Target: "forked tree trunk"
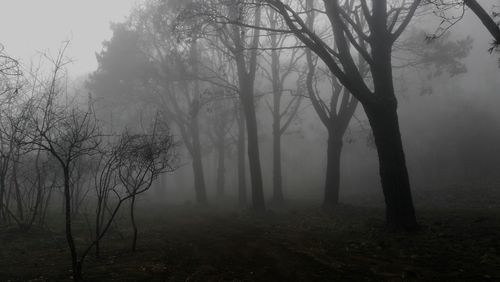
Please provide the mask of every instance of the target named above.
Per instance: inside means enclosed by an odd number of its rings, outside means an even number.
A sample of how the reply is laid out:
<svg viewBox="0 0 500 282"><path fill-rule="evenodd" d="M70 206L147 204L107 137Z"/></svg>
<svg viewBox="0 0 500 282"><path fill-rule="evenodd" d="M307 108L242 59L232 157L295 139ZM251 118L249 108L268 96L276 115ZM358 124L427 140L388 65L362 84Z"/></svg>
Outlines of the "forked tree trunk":
<svg viewBox="0 0 500 282"><path fill-rule="evenodd" d="M327 210L335 208L339 202L340 178L340 173L341 153L343 145L342 137L344 132L338 132L338 130L329 130L328 133L327 156L327 163L325 184L324 191L324 197L323 208Z"/></svg>
<svg viewBox="0 0 500 282"><path fill-rule="evenodd" d="M411 231L418 227L415 214L411 192L409 179L399 126L397 111L397 104L396 99L388 100L384 103L380 102L377 104L363 105L372 129L379 158L379 165L382 187L385 198L386 210L386 220L389 227L394 229Z"/></svg>

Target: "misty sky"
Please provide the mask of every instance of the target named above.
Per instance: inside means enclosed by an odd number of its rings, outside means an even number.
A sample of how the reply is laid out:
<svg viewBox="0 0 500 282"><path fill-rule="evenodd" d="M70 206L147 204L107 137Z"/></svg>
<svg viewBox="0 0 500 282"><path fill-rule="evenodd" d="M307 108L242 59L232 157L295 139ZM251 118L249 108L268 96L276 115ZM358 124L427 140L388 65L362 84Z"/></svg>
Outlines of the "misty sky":
<svg viewBox="0 0 500 282"><path fill-rule="evenodd" d="M73 59L74 63L68 66L71 76L75 77L95 70L97 66L94 52L99 52L102 48L102 42L111 38L110 22L122 22L136 3L140 0L1 0L2 15L0 19L0 43L4 45L7 53L16 58L21 59L24 64L28 65L31 57L35 57L38 51L46 52L50 50L54 55L64 40L71 39L71 45L67 55ZM470 70L478 69L485 73L491 73L492 69L497 69L496 61L485 54L490 42L488 34L473 16L471 25L460 22L452 31L482 38L474 43L481 56L472 56L468 59ZM490 5L496 1L484 0ZM489 65L489 69L485 69L485 64Z"/></svg>
<svg viewBox="0 0 500 282"><path fill-rule="evenodd" d="M7 54L22 60L24 64L29 64L30 59L39 51L56 53L62 41L70 39L72 44L66 54L74 60L74 64L68 67L71 75L78 75L95 70L97 64L94 52L102 50L102 42L110 38L111 33L109 22L119 22L123 20L138 0L1 0L2 15L0 19L0 41L5 47Z"/></svg>

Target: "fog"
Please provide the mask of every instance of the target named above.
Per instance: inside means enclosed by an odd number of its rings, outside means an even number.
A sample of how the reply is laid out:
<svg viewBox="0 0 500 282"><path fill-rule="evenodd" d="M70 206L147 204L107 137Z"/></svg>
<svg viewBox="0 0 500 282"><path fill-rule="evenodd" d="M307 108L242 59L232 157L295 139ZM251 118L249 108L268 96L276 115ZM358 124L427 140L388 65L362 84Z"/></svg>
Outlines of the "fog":
<svg viewBox="0 0 500 282"><path fill-rule="evenodd" d="M0 31L2 35L2 44L9 55L20 60L24 65L28 65L31 59L35 58L39 52L56 52L60 47L63 41L70 40L72 43L66 55L74 61L68 68L74 78L97 69L97 63L95 53L100 51L103 41L109 39L112 34L109 23L123 21L134 6L135 0L83 1L75 1L53 0L46 1L26 0L14 1L8 0L1 4L5 12L0 21Z"/></svg>
<svg viewBox="0 0 500 282"><path fill-rule="evenodd" d="M498 12L496 1L277 1L171 0L47 1L9 1L2 3L4 14L0 19L0 249L0 280L11 281L137 281L338 281L486 281L500 279L499 264L500 158L500 76Z"/></svg>

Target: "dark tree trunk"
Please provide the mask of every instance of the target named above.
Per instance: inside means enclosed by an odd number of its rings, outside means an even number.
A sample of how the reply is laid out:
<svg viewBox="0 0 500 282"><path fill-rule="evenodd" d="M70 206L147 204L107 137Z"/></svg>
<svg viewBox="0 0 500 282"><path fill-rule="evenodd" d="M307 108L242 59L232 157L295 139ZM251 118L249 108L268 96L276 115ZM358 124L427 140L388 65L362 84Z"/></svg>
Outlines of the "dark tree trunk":
<svg viewBox="0 0 500 282"><path fill-rule="evenodd" d="M238 114L238 142L237 146L238 162L238 201L240 206L246 205L247 201L246 173L245 156L246 139L245 132L245 121L244 116L241 109Z"/></svg>
<svg viewBox="0 0 500 282"><path fill-rule="evenodd" d="M2 175L0 179L0 223L5 223L6 221L6 214L4 204L4 197L5 185L4 176Z"/></svg>
<svg viewBox="0 0 500 282"><path fill-rule="evenodd" d="M395 98L382 103L363 106L368 117L373 133L379 157L379 165L382 187L385 198L386 208L386 220L389 227L400 230L413 230L417 228L417 223L412 198L409 179L399 126L397 111L397 103Z"/></svg>
<svg viewBox="0 0 500 282"><path fill-rule="evenodd" d="M487 11L483 9L481 5L475 0L465 0L464 2L475 14L480 20L482 23L488 30L493 37L494 39L494 45L496 46L500 45L500 28L493 18L490 15Z"/></svg>
<svg viewBox="0 0 500 282"><path fill-rule="evenodd" d="M239 87L239 94L246 122L248 143L248 153L251 183L252 199L252 206L254 210L259 211L265 210L265 206L262 175L260 160L258 137L257 121L255 109L254 92L255 75L257 68L257 51L259 43L260 29L254 29L250 45L252 50L246 52L244 33L239 26L235 25L232 28L232 39L234 44L230 49L234 56L236 62ZM242 11L239 3L229 4L230 18L239 19ZM260 26L261 14L260 5L258 5L255 11L253 26Z"/></svg>
<svg viewBox="0 0 500 282"><path fill-rule="evenodd" d="M199 205L206 205L207 203L206 189L203 169L199 125L198 116L201 108L200 101L195 98L191 101L190 112L191 120L189 124L192 138L192 153L196 200ZM191 65L193 73L197 76L198 74L198 61L199 51L197 45L197 38L195 37L191 43L190 54ZM201 95L199 81L194 81L195 95Z"/></svg>
<svg viewBox="0 0 500 282"><path fill-rule="evenodd" d="M277 203L283 203L284 199L282 184L282 177L281 154L281 143L280 122L280 118L274 117L273 130L273 201ZM279 115L279 111L277 114L275 111L274 116Z"/></svg>
<svg viewBox="0 0 500 282"><path fill-rule="evenodd" d="M248 143L247 149L248 153L252 193L252 206L254 210L261 211L265 209L265 204L263 192L263 184L260 160L257 123L254 100L253 93L253 83L246 78L240 82L241 89L240 89L243 100L243 107L245 115L247 131Z"/></svg>
<svg viewBox="0 0 500 282"><path fill-rule="evenodd" d="M364 102L363 106L369 120L372 129L379 158L379 167L382 187L385 199L386 209L386 220L388 227L398 230L414 230L418 228L413 203L409 179L403 147L397 112L398 103L394 91L391 56L392 46L385 31L385 21L378 20L374 33L374 40L372 44L372 55L374 62L371 68L376 98Z"/></svg>
<svg viewBox="0 0 500 282"><path fill-rule="evenodd" d="M101 233L101 220L100 222L101 216L101 212L105 212L103 210L102 203L102 199L101 197L98 201L97 212L96 216L95 229L95 236L96 240L95 245L95 255L98 259L100 256L100 241L99 237Z"/></svg>
<svg viewBox="0 0 500 282"><path fill-rule="evenodd" d="M130 212L131 221L133 230L132 250L132 252L134 252L136 251L137 239L138 231L135 219L135 202L136 198L135 195L131 197Z"/></svg>
<svg viewBox="0 0 500 282"><path fill-rule="evenodd" d="M41 214L39 219L39 223L40 225L44 225L45 221L50 202L51 202L52 194L53 189L49 189L48 193L44 201L45 201L44 205L43 206ZM56 182L56 176L54 176L54 178L52 181L52 185L48 186L50 187L54 187Z"/></svg>
<svg viewBox="0 0 500 282"><path fill-rule="evenodd" d="M218 158L217 179L217 196L220 198L224 197L225 193L225 151L224 136L222 136L222 140L219 140L218 151Z"/></svg>
<svg viewBox="0 0 500 282"><path fill-rule="evenodd" d="M70 189L70 176L69 169L66 165L64 168L63 166L64 188L65 227L66 239L69 247L72 261L73 279L77 281L81 280L82 276L81 275L81 268L79 265L78 260L77 253L73 237L72 230L71 196Z"/></svg>
<svg viewBox="0 0 500 282"><path fill-rule="evenodd" d="M324 191L324 197L323 208L328 210L334 208L338 205L339 201L340 179L340 173L341 153L343 145L342 137L344 133L337 130L329 130L328 134L327 155L327 164L325 184Z"/></svg>
<svg viewBox="0 0 500 282"><path fill-rule="evenodd" d="M30 229L33 225L39 213L39 209L41 209L43 202L42 204L43 198L43 180L46 178L42 178L42 176L40 170L39 163L40 151L37 151L37 153L35 161L35 170L37 178L36 185L37 189L35 206L33 207L33 211L31 216L31 220L28 223L27 229Z"/></svg>
<svg viewBox="0 0 500 282"><path fill-rule="evenodd" d="M22 201L21 192L17 175L17 165L15 161L14 161L12 169L12 180L14 185L16 198L17 215L21 222L22 221L24 220L23 204Z"/></svg>
<svg viewBox="0 0 500 282"><path fill-rule="evenodd" d="M207 203L206 189L204 177L201 149L199 133L199 127L198 123L197 114L192 117L191 125L192 143L192 157L193 163L192 163L194 175L194 181L196 197L197 203L201 205L206 205Z"/></svg>
<svg viewBox="0 0 500 282"><path fill-rule="evenodd" d="M273 135L273 201L276 203L282 203L284 199L282 184L281 149L281 118L282 116L281 109L282 87L280 73L280 60L278 50L274 49L271 52L271 66L273 98L273 129L272 127ZM278 43L277 34L272 34L270 39L272 48L277 48L279 44ZM276 23L273 21L270 27L275 28Z"/></svg>

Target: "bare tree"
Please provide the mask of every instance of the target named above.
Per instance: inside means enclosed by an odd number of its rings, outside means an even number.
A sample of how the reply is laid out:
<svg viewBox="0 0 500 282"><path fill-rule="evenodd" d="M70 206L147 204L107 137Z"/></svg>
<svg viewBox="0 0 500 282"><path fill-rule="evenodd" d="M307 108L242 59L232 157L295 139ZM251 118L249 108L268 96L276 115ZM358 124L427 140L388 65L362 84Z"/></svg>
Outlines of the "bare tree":
<svg viewBox="0 0 500 282"><path fill-rule="evenodd" d="M114 222L120 209L126 201L131 201L130 212L132 217L134 230L134 239L133 244L134 250L137 238L137 229L134 216L135 200L141 194L149 190L154 180L158 178L162 173L173 171L176 167L175 143L169 129L163 125L159 126L159 120L155 119L149 128L153 129L149 132L133 134L127 131L123 132L120 136L108 136L108 142L104 147L101 142L96 156L98 164L93 174L97 200L95 219L95 235L77 258L76 266L77 274L73 276L80 280L82 276L82 269L85 259L91 250L95 247L96 255L100 255L100 243Z"/></svg>
<svg viewBox="0 0 500 282"><path fill-rule="evenodd" d="M4 46L0 44L0 98L2 101L2 110L1 108L0 118L4 118L8 114L4 112L12 110L11 106L15 97L17 96L19 90L23 85L21 79L22 73L19 67L19 62L7 54L5 53ZM1 148L0 165L0 222L6 221L8 216L9 211L5 202L8 197L6 187L6 176L12 159L11 158L13 150L13 143L6 140L5 135L7 132L2 132L0 138L2 144ZM3 131L7 129L4 125ZM4 149L8 148L7 153Z"/></svg>
<svg viewBox="0 0 500 282"><path fill-rule="evenodd" d="M171 27L176 18L172 10L177 3L167 1L163 2L152 2L143 10L137 12L135 23L135 27L142 36L143 51L149 56L156 69L156 76L152 78L156 83L146 85L160 101L164 112L178 126L183 142L191 156L194 176L194 183L197 202L203 205L207 203L206 188L202 159L202 145L200 133L200 116L203 106L207 103L201 83L199 79L201 55L198 32L193 32L181 41L173 32Z"/></svg>
<svg viewBox="0 0 500 282"><path fill-rule="evenodd" d="M443 19L434 37L443 35L447 30L461 19L465 13L465 8L467 7L474 13L491 35L493 37L492 48L489 50L492 51L500 45L500 28L497 22L495 22L495 18L498 17L499 13L495 12L488 13L486 9L476 0L462 0L458 1L446 0L426 0L426 2L435 6L435 14ZM446 11L457 8L462 10L459 16L451 15L446 15Z"/></svg>
<svg viewBox="0 0 500 282"><path fill-rule="evenodd" d="M362 105L367 115L372 128L379 157L380 173L386 205L386 220L388 225L396 229L414 230L417 225L402 142L397 113L397 103L393 83L391 57L393 45L409 24L421 2L420 0L393 3L388 1L338 1L323 1L324 6L317 8L330 24L335 44L335 50L314 30L308 27L303 17L309 13L300 3L290 6L279 0L267 0L263 1L281 15L292 33L323 61L331 72ZM368 65L371 71L366 80L356 64L357 57L361 57ZM367 26L361 24L360 19L365 19ZM360 39L364 44L359 44Z"/></svg>
<svg viewBox="0 0 500 282"><path fill-rule="evenodd" d="M207 107L208 116L208 120L210 127L207 133L215 149L217 155L216 190L217 196L220 200L225 196L225 192L226 152L231 142L228 137L236 115L236 109L232 97L226 97L224 89L219 89L215 88L213 92L214 97L219 97L210 102Z"/></svg>
<svg viewBox="0 0 500 282"><path fill-rule="evenodd" d="M1 155L1 162L0 185L5 188L7 179L10 184L10 191L7 193L15 195L14 200L16 204L16 208L13 213L9 208L8 202L5 206L10 216L14 219L21 229L25 231L29 230L38 219L38 223L43 223L43 215L42 211L46 208L46 197L50 197L52 188L51 185L55 186L55 177L50 181L51 175L55 174L49 170L47 156L41 150L31 151L29 147L22 144L26 141L27 131L27 122L30 118L22 112L22 105L16 105L21 109L21 113L10 114L4 117L1 122L2 126L1 142L2 146Z"/></svg>
<svg viewBox="0 0 500 282"><path fill-rule="evenodd" d="M56 58L52 61L54 69L42 92L31 99L27 106L30 112L28 123L29 133L25 142L32 145L34 149L39 149L48 152L54 160L58 163L63 179L64 202L66 238L70 249L74 280L79 280L81 276L81 266L78 262L78 256L73 236L72 223L72 198L71 173L74 169L77 161L86 156L97 154L101 135L98 123L91 109L83 110L75 106L64 105L61 101L61 97L65 92L65 87L61 82L64 65L68 63L63 53L68 45L66 44L59 52Z"/></svg>
<svg viewBox="0 0 500 282"><path fill-rule="evenodd" d="M172 161L175 157L173 154L174 143L167 127L159 123L157 118L148 133L142 134L131 134L127 132L122 134L118 148L119 165L117 170L119 179L125 188L127 197L130 198L130 214L133 230L132 252L136 250L138 231L135 218L135 207L137 196L149 189L158 176L165 172L174 170L176 166L173 166Z"/></svg>
<svg viewBox="0 0 500 282"><path fill-rule="evenodd" d="M246 173L246 161L245 152L246 148L245 119L241 97L239 94L240 91L238 73L236 66L233 63L234 58L232 54L226 47L216 31L214 35L207 31L203 38L204 40L204 57L200 62L200 79L209 83L215 88L220 90L218 95L213 95L209 100L209 104L214 103L221 102L225 104L224 109L231 107L227 103L228 99L232 101L235 112L237 123L236 141L237 145L237 162L238 194L238 202L241 207L245 206L247 202ZM215 128L210 132L214 132ZM182 15L179 20L182 20Z"/></svg>
<svg viewBox="0 0 500 282"><path fill-rule="evenodd" d="M18 93L17 91L20 87L18 79L22 77L22 72L18 61L12 57L8 55L5 51L5 47L0 43L0 95L3 99L7 98L7 99Z"/></svg>
<svg viewBox="0 0 500 282"><path fill-rule="evenodd" d="M239 89L239 94L246 123L247 145L252 191L252 207L256 210L261 211L265 209L262 174L260 159L255 99L254 95L255 81L258 64L257 60L260 37L260 29L249 28L248 26L261 26L261 9L259 4L255 10L248 9L244 1L194 1L193 5L188 6L180 16L185 23L201 17L212 28L205 31L205 35L215 34L232 56L235 63L237 72ZM246 24L236 25L228 25L229 22L240 22Z"/></svg>
<svg viewBox="0 0 500 282"><path fill-rule="evenodd" d="M266 78L271 82L272 92L272 104L266 101L269 109L272 115L273 155L273 200L277 203L282 203L284 200L283 186L282 182L281 139L282 135L286 132L291 123L296 116L302 101L303 95L301 91L303 87L300 84L301 80L299 77L296 89L285 89L285 85L288 79L299 72L298 64L305 53L294 37L289 34L272 31L267 31L268 42L263 43L262 48L267 56L261 55L262 60L266 62L269 67L269 71L266 67L261 68ZM267 21L271 30L276 30L279 28L284 28L281 18L274 10L270 9L265 11ZM286 101L283 98L285 93L289 93L290 98ZM292 48L286 48L291 45ZM297 48L293 48L294 44Z"/></svg>
<svg viewBox="0 0 500 282"><path fill-rule="evenodd" d="M108 140L107 144L101 145L100 154L96 157L95 164L95 168L93 172L95 195L97 199L95 210L95 221L94 225L95 239L95 251L96 257L100 257L100 248L101 234L106 227L106 225L109 221L108 217L113 217L113 215L110 211L111 200L112 194L117 188L119 181L117 174L118 168L119 170L120 158L119 147Z"/></svg>

